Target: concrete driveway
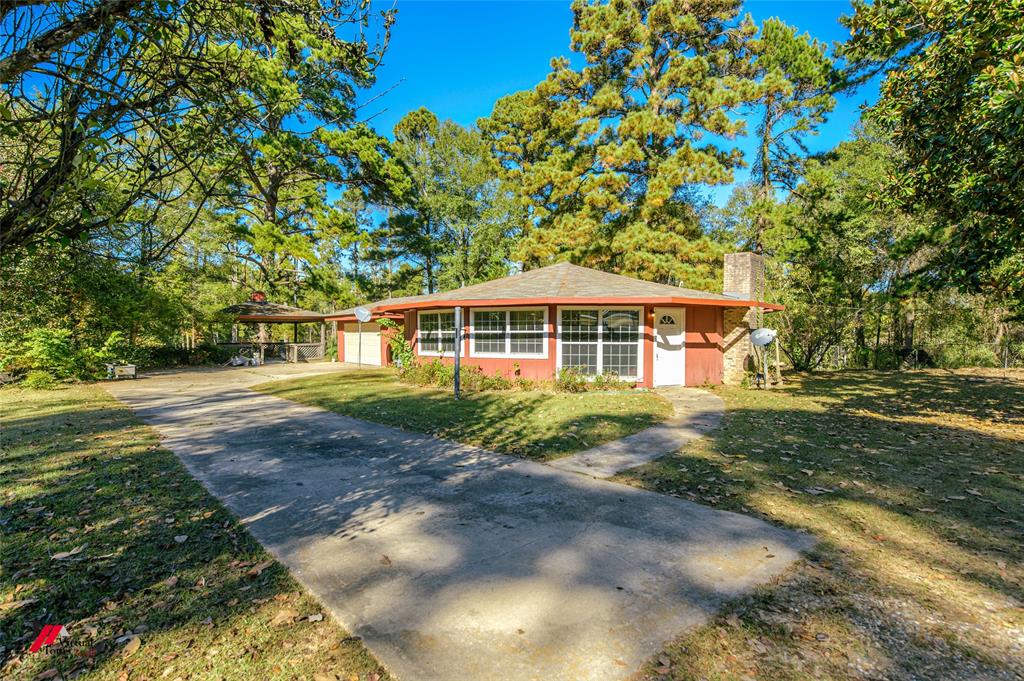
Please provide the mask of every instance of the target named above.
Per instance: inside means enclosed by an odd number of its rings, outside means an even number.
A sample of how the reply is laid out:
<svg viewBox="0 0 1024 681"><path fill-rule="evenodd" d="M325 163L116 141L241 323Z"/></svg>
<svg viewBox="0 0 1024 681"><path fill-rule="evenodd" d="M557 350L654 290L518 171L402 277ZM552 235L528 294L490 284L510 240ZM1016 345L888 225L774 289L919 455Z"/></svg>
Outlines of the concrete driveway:
<svg viewBox="0 0 1024 681"><path fill-rule="evenodd" d="M345 372L338 365L178 371L109 385L110 391L156 428L190 471L245 522L255 536L401 679L449 681L617 679L629 676L667 641L713 614L721 603L782 572L812 540L755 519L434 438L353 419L253 392L245 386L298 373Z"/></svg>

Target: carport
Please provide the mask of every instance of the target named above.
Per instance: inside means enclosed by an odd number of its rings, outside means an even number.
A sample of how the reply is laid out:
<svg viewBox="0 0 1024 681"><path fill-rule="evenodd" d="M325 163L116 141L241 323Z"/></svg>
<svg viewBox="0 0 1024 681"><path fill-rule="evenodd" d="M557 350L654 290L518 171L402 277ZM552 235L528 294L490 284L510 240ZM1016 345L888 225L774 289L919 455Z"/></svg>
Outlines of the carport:
<svg viewBox="0 0 1024 681"><path fill-rule="evenodd" d="M296 362L320 360L325 358L326 343L325 332L325 318L321 313L269 302L261 290L254 293L249 301L224 308L219 313L233 317L231 342L218 343L223 346L236 346L239 350L251 347L263 363L267 358L277 357L288 362ZM274 340L267 326L289 324L292 328L292 341ZM316 324L316 338L310 327L306 327L306 340L300 343L300 325ZM255 324L255 337L246 338L242 332L247 329L251 331Z"/></svg>

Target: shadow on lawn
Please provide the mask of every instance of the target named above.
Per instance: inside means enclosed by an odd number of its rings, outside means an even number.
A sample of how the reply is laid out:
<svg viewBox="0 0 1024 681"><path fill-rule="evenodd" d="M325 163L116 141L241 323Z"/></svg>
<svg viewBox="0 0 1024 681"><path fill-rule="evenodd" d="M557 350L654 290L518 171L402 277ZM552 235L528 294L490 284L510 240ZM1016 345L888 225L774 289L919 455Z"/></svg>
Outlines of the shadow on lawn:
<svg viewBox="0 0 1024 681"><path fill-rule="evenodd" d="M302 379L297 382L268 383L257 387L261 392L354 417L481 446L490 450L540 461L549 460L636 432L659 422L671 414L668 404L657 404L651 411L651 395L646 393L589 393L578 395L510 391L466 393L460 401L454 400L450 391L419 387L396 382L393 372L350 371L341 378L329 376ZM581 407L581 411L567 411L574 404Z"/></svg>
<svg viewBox="0 0 1024 681"><path fill-rule="evenodd" d="M318 638L317 624L288 624L309 631L292 635L266 626L275 611L288 605L315 612L317 605L302 593L283 567L272 562L255 575L248 570L269 558L243 527L190 476L170 452L159 447L153 433L139 424L127 409L100 407L95 399L85 404L72 396L91 387L50 393L35 409L13 403L5 405L0 476L4 478L5 506L3 513L0 590L12 601L30 600L24 606L0 608L0 669L4 678L33 678L47 668L58 668L62 678L112 668L152 675L176 665L174 677L192 674L234 678L272 677L289 665L290 638L305 640ZM45 624L64 624L71 637L61 645L29 654L28 647ZM357 642L352 657L334 666L368 673L379 668ZM127 658L117 637L140 633L141 650ZM305 664L330 667L333 661L323 653L305 653ZM214 645L238 647L214 661L206 655ZM52 556L82 546L80 552L63 560Z"/></svg>
<svg viewBox="0 0 1024 681"><path fill-rule="evenodd" d="M839 408L847 411L863 409L887 416L914 416L941 413L952 413L969 416L981 420L1016 426L1024 425L1024 373L974 375L941 370L931 370L896 372L879 372L863 370L801 377L794 389L795 394L840 399Z"/></svg>
<svg viewBox="0 0 1024 681"><path fill-rule="evenodd" d="M159 426L167 444L206 485L233 510L260 541L289 564L316 593L328 594L339 612L389 662L412 678L444 664L433 678L485 679L518 674L560 678L620 678L656 651L661 642L715 611L723 600L743 591L753 580L781 570L808 543L806 538L736 514L727 514L446 441L375 425L379 417L356 422L323 410L292 407L286 402L246 392L235 397L216 384L186 392L140 381L119 392L140 416ZM361 408L382 408L391 396L368 394L350 400ZM306 380L287 389L304 390L302 402L315 404L316 383ZM419 399L416 414L432 411ZM542 396L526 394L528 408ZM286 396L278 383L271 394Z"/></svg>
<svg viewBox="0 0 1024 681"><path fill-rule="evenodd" d="M799 604L808 620L816 610L824 621L839 615L851 629L851 639L868 641L893 667L883 674L892 678L957 678L980 659L998 679L1023 671L1011 631L1022 625L1019 606L1024 594L1024 414L1024 382L1010 378L979 378L942 372L848 373L800 378L776 393L729 390L730 408L720 429L687 449L621 476L625 481L810 530L824 542L820 550L836 568L826 571L807 569L774 593L766 602L800 601L801 585L813 581ZM884 613L874 622L864 614L873 607Z"/></svg>

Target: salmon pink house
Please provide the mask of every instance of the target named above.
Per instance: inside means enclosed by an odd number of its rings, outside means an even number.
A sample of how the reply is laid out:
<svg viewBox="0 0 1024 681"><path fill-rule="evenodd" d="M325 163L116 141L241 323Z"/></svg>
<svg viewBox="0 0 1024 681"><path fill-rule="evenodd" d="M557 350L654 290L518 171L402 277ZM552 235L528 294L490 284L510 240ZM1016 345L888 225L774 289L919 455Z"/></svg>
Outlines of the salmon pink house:
<svg viewBox="0 0 1024 681"><path fill-rule="evenodd" d="M463 364L479 366L485 373L539 379L553 379L561 369L573 367L587 375L614 375L646 387L740 382L750 351L749 333L755 310L775 310L781 307L756 300L764 274L761 257L747 252L726 256L724 290L722 294L648 282L565 263L561 263L446 292L377 301L363 306L372 313L371 321L359 324L352 308L325 316L337 325L339 360L381 366L392 362L377 320L388 317L400 323L418 358L448 362L454 361L456 337L456 308L460 308L462 320L460 356Z"/></svg>

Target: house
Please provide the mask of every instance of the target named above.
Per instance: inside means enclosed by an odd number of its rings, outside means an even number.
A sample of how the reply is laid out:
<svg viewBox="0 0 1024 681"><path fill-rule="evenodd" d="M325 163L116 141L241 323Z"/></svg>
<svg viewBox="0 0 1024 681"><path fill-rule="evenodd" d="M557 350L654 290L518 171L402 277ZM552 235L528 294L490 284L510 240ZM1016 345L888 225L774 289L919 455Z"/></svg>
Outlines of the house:
<svg viewBox="0 0 1024 681"><path fill-rule="evenodd" d="M389 349L377 322L385 317L401 324L418 358L453 362L455 346L455 308L460 306L463 320L461 362L492 373L536 379L552 379L561 368L576 367L586 375L613 374L644 387L741 382L751 351L749 334L758 312L783 309L757 299L763 291L764 264L760 255L736 252L725 257L724 295L649 282L566 263L561 263L442 293L388 299L364 305L372 314L370 322L357 323L353 308L324 316L337 324L338 360L379 366L390 363Z"/></svg>

